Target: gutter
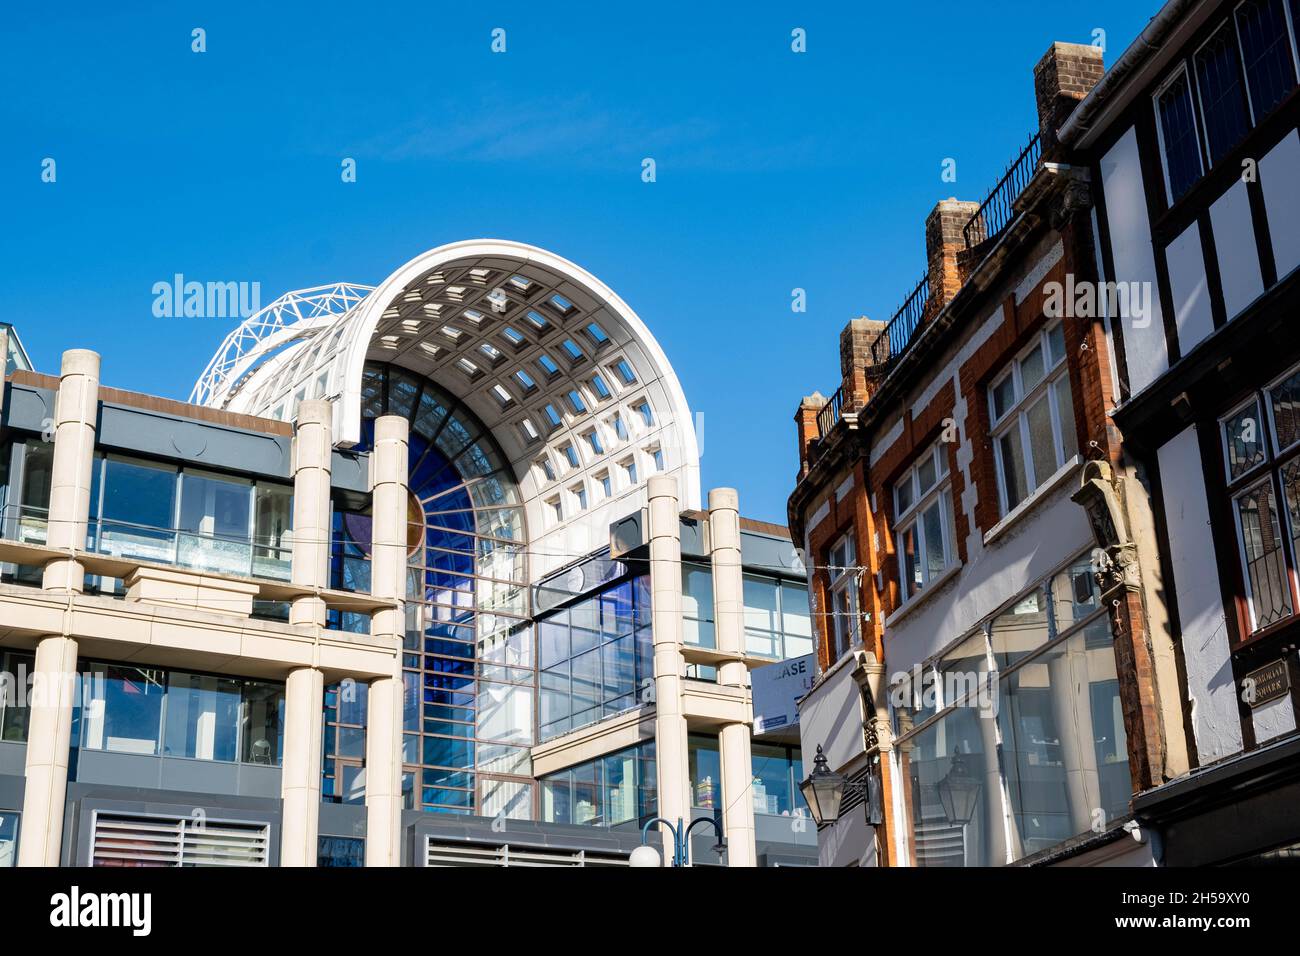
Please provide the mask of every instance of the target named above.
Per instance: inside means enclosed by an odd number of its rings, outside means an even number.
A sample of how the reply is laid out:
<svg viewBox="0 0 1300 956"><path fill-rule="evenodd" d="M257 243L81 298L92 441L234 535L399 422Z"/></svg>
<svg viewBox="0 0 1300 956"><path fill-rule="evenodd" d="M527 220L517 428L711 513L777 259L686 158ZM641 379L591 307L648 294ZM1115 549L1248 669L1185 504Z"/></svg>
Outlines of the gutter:
<svg viewBox="0 0 1300 956"><path fill-rule="evenodd" d="M1170 0L1153 18L1088 95L1073 111L1057 132L1058 141L1067 146L1074 146L1090 131L1097 116L1132 75L1153 56L1160 51L1180 21L1195 7L1200 5L1203 0Z"/></svg>

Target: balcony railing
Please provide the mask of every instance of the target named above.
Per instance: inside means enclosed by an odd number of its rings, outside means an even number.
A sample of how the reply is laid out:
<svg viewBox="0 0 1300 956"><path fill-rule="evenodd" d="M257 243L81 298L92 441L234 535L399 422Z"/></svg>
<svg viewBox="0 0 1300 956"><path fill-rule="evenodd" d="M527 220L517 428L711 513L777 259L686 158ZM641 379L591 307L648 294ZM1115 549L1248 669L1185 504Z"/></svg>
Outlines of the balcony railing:
<svg viewBox="0 0 1300 956"><path fill-rule="evenodd" d="M929 274L920 281L871 346L873 369L883 369L896 360L906 351L922 321L930 296Z"/></svg>
<svg viewBox="0 0 1300 956"><path fill-rule="evenodd" d="M9 504L0 509L0 536L25 544L43 546L47 543L48 533L48 509L15 504Z"/></svg>
<svg viewBox="0 0 1300 956"><path fill-rule="evenodd" d="M119 521L92 519L88 523L84 551L112 557L173 566L190 570L283 582L291 581L291 547L266 538L209 534ZM9 503L0 509L0 536L24 544L43 546L48 544L48 509Z"/></svg>
<svg viewBox="0 0 1300 956"><path fill-rule="evenodd" d="M288 582L291 576L291 548L263 539L200 533L176 529L167 529L121 521L93 520L88 523L87 550L115 557L163 564L191 570Z"/></svg>
<svg viewBox="0 0 1300 956"><path fill-rule="evenodd" d="M966 249L970 249L985 241L999 236L1015 217L1014 203L1032 179L1041 161L1041 139L1039 134L1035 134L1016 159L1011 163L1003 177L990 193L974 216L968 221L963 230Z"/></svg>
<svg viewBox="0 0 1300 956"><path fill-rule="evenodd" d="M843 399L843 389L841 386L827 402L825 406L818 412L817 419L819 438L823 439L830 433L841 418Z"/></svg>

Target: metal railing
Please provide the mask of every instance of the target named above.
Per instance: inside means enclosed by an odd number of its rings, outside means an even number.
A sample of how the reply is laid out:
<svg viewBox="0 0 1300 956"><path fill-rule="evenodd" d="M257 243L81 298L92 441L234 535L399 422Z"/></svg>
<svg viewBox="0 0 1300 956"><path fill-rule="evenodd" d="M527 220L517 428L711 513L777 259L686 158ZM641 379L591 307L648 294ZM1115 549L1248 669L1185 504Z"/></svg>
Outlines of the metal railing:
<svg viewBox="0 0 1300 956"><path fill-rule="evenodd" d="M871 349L873 368L881 369L900 357L906 351L922 321L930 296L930 283L928 273L920 281L872 344Z"/></svg>
<svg viewBox="0 0 1300 956"><path fill-rule="evenodd" d="M287 582L291 575L291 549L266 538L220 535L157 527L121 521L92 519L88 524L86 550L115 557L152 562L198 571Z"/></svg>
<svg viewBox="0 0 1300 956"><path fill-rule="evenodd" d="M84 551L124 559L168 565L193 570L286 582L290 580L291 548L257 536L228 536L157 527L129 522L91 518L88 523ZM45 546L48 542L49 509L13 504L0 507L0 537L26 544Z"/></svg>
<svg viewBox="0 0 1300 956"><path fill-rule="evenodd" d="M817 421L819 438L824 439L841 419L843 399L843 388L841 387L831 397L823 408L818 412Z"/></svg>
<svg viewBox="0 0 1300 956"><path fill-rule="evenodd" d="M1014 203L1031 180L1041 161L1041 136L1036 133L1014 161L1010 165L1004 175L962 230L966 248L970 249L987 240L997 238L1015 217Z"/></svg>
<svg viewBox="0 0 1300 956"><path fill-rule="evenodd" d="M24 544L43 546L47 543L48 529L48 509L11 503L0 508L0 537Z"/></svg>

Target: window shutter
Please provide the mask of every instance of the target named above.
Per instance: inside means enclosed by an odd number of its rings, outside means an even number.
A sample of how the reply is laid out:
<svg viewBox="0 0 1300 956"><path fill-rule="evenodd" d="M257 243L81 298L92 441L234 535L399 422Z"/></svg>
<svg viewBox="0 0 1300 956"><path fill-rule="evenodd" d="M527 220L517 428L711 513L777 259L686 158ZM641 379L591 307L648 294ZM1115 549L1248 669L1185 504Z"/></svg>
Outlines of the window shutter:
<svg viewBox="0 0 1300 956"><path fill-rule="evenodd" d="M238 823L177 817L96 813L92 841L92 865L98 867L167 867L268 866L269 826L259 823Z"/></svg>
<svg viewBox="0 0 1300 956"><path fill-rule="evenodd" d="M438 843L431 838L426 838L426 866L435 867L625 867L629 865L627 857L613 854L592 853L587 851L502 844Z"/></svg>

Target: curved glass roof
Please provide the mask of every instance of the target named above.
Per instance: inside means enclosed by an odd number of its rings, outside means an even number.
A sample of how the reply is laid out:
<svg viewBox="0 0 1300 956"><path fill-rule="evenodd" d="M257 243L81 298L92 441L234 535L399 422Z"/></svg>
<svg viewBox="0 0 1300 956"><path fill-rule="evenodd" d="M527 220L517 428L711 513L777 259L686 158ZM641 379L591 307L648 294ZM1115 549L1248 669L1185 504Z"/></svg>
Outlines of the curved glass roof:
<svg viewBox="0 0 1300 956"><path fill-rule="evenodd" d="M700 507L697 437L683 391L665 355L638 316L609 288L577 265L536 247L499 240L476 240L439 247L407 262L374 290L344 283L286 295L230 335L196 386L195 399L207 405L290 421L302 399L327 398L335 402L336 442L343 447L362 444L367 363L382 362L432 381L476 416L493 437L502 460L490 468L513 476L533 543L532 580L607 545L609 524L645 505L644 481L656 472L677 475L683 508Z"/></svg>

